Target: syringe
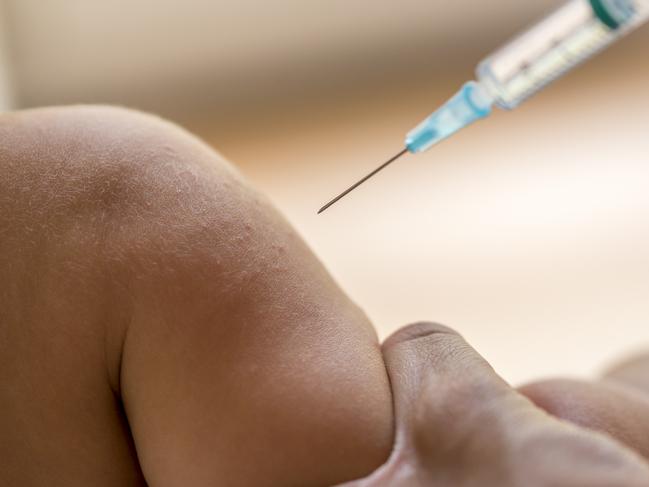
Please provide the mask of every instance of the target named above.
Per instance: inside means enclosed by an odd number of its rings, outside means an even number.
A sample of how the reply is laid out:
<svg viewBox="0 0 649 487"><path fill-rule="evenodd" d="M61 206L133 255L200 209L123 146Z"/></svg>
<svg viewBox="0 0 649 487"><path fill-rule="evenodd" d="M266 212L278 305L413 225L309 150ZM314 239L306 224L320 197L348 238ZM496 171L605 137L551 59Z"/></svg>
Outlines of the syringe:
<svg viewBox="0 0 649 487"><path fill-rule="evenodd" d="M507 110L513 109L563 75L597 54L616 41L649 20L649 0L571 0L555 12L480 63L477 69L477 80L466 83L460 91L407 135L404 150L320 209L321 213L380 171L408 152L415 154L423 152L467 126L491 114L494 106Z"/></svg>

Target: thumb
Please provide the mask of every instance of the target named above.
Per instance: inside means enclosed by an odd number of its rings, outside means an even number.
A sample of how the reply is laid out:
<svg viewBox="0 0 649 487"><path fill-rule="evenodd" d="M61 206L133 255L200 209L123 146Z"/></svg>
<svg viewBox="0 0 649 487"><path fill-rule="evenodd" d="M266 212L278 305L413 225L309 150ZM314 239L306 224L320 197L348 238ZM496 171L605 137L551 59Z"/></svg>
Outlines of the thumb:
<svg viewBox="0 0 649 487"><path fill-rule="evenodd" d="M405 486L426 485L450 485L440 481L440 476L454 467L459 457L466 461L476 453L466 451L466 439L485 436L472 434L474 430L486 430L482 415L474 412L488 403L492 411L500 411L499 403L505 398L517 396L503 380L498 377L486 361L455 331L442 325L431 323L418 323L402 328L384 342L382 350L392 389L396 429L394 449L387 463L367 478L345 485L345 487ZM489 456L497 455L489 445ZM491 464L497 465L499 460L495 458ZM469 471L472 465L466 465L465 471Z"/></svg>
<svg viewBox="0 0 649 487"><path fill-rule="evenodd" d="M503 409L503 402L527 405L528 401L514 392L507 383L498 376L487 362L455 331L442 325L430 323L419 323L400 329L383 343L383 354L392 386L397 432L397 448L401 442L415 441L420 452L430 455L443 453L446 443L455 443L455 439L463 435L462 431L476 426L476 411L490 410L495 413Z"/></svg>

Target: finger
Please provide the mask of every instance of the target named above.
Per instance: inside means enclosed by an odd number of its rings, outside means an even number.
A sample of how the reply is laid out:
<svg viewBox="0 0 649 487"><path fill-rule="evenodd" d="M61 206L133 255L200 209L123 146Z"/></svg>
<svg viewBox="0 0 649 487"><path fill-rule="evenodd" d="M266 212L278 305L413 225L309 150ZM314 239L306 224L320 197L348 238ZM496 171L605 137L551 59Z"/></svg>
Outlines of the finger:
<svg viewBox="0 0 649 487"><path fill-rule="evenodd" d="M431 323L418 323L401 329L388 338L381 347L392 388L396 428L395 446L389 461L371 476L361 481L349 484L358 487L381 485L429 485L425 480L422 484L421 472L428 472L428 466L417 465L423 458L424 464L444 462L440 459L434 460L436 449L446 450L442 445L451 442L453 425L462 421L461 412L451 404L458 395L450 392L473 389L461 386L470 382L482 384L481 388L486 391L494 387L500 391L509 387L495 375L489 366L464 340L458 333L442 325ZM469 410L470 394L463 393L464 408ZM495 386L486 387L484 382L489 382Z"/></svg>
<svg viewBox="0 0 649 487"><path fill-rule="evenodd" d="M427 376L436 368L433 364L443 351L455 348L452 344L462 340L456 332L442 325L431 323L417 323L403 328L391 335L382 345L382 351L392 390L396 428L394 449L388 462L366 479L345 484L344 487L360 487L382 485L418 485L413 477L417 475L416 471L403 472L405 464L411 462L416 456L411 444L412 419L415 413L423 385Z"/></svg>
<svg viewBox="0 0 649 487"><path fill-rule="evenodd" d="M432 444L426 446L437 451L445 441L450 441L459 434L458 430L467 426L466 418L475 416L476 409L484 409L489 406L496 410L496 402L519 396L493 371L489 364L456 332L444 326L430 323L420 323L403 328L390 337L383 345L383 353L393 391L398 440L412 431L414 440Z"/></svg>
<svg viewBox="0 0 649 487"><path fill-rule="evenodd" d="M608 434L647 458L649 458L649 396L634 389L614 383L592 383L569 380L549 380L524 386L518 389L539 407L554 416L586 428Z"/></svg>
<svg viewBox="0 0 649 487"><path fill-rule="evenodd" d="M649 354L643 354L626 361L612 368L603 375L606 380L610 380L633 387L639 390L649 394Z"/></svg>

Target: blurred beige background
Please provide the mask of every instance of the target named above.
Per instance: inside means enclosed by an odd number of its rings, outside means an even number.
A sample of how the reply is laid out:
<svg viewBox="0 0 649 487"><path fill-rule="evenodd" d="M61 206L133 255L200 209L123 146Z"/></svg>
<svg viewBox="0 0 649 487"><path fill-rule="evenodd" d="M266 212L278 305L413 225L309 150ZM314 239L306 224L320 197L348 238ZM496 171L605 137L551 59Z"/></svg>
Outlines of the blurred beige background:
<svg viewBox="0 0 649 487"><path fill-rule="evenodd" d="M117 103L160 113L199 134L236 164L287 215L346 290L370 314L382 337L403 324L422 319L439 321L459 329L508 380L516 382L541 376L562 374L590 376L627 351L649 348L649 76L649 25L513 113L499 113L422 156L407 157L323 215L314 213L323 203L400 149L404 134L471 77L477 61L523 27L562 2L405 0L274 0L112 0L106 3L83 0L5 0L2 4L0 104L17 108L64 103Z"/></svg>

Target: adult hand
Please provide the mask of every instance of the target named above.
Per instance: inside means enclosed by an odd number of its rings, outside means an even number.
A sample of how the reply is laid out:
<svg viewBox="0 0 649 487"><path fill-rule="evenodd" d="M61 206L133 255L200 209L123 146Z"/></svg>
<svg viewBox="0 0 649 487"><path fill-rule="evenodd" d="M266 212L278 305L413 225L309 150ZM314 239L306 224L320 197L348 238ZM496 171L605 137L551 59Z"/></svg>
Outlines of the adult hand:
<svg viewBox="0 0 649 487"><path fill-rule="evenodd" d="M562 379L545 380L527 385L518 389L539 407L554 416L583 427L608 434L645 457L649 460L649 356L645 355L625 362L607 372L600 381L586 381Z"/></svg>
<svg viewBox="0 0 649 487"><path fill-rule="evenodd" d="M536 485L603 486L649 486L649 465L635 452L610 437L556 419L543 411L497 376L491 367L458 334L443 326L431 324L419 324L402 329L384 343L383 352L391 381L394 399L397 431L394 450L388 462L368 478L347 484L346 487L401 486L532 486Z"/></svg>

